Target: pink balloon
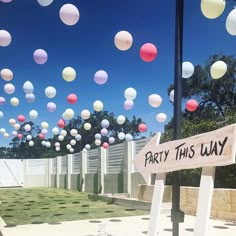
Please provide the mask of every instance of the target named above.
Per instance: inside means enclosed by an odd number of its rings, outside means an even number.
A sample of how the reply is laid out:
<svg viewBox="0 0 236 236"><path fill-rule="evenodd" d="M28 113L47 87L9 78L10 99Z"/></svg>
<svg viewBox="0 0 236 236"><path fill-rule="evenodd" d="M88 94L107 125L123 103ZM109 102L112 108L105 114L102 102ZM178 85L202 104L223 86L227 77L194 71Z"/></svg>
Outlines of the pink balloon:
<svg viewBox="0 0 236 236"><path fill-rule="evenodd" d="M64 128L66 125L66 123L64 119L60 119L57 124L59 128Z"/></svg>
<svg viewBox="0 0 236 236"><path fill-rule="evenodd" d="M48 58L47 52L44 50L42 49L38 49L34 51L33 56L34 61L38 64L45 64Z"/></svg>
<svg viewBox="0 0 236 236"><path fill-rule="evenodd" d="M138 126L138 130L141 132L146 132L147 131L147 127L146 124L141 124Z"/></svg>
<svg viewBox="0 0 236 236"><path fill-rule="evenodd" d="M52 102L49 102L47 105L47 110L50 112L55 112L56 110L56 104Z"/></svg>
<svg viewBox="0 0 236 236"><path fill-rule="evenodd" d="M12 0L1 0L1 2L8 3L14 1Z"/></svg>
<svg viewBox="0 0 236 236"><path fill-rule="evenodd" d="M103 143L103 148L107 149L108 147L109 149L109 144L106 142Z"/></svg>
<svg viewBox="0 0 236 236"><path fill-rule="evenodd" d="M40 139L44 139L45 137L45 135L41 133L40 132L39 137Z"/></svg>
<svg viewBox="0 0 236 236"><path fill-rule="evenodd" d="M157 49L154 44L151 43L147 43L143 45L140 49L140 57L141 57L143 61L147 62L151 62L152 61L156 58L157 54Z"/></svg>
<svg viewBox="0 0 236 236"><path fill-rule="evenodd" d="M18 134L17 136L20 140L23 136L22 134Z"/></svg>
<svg viewBox="0 0 236 236"><path fill-rule="evenodd" d="M75 94L69 94L67 98L67 101L71 104L75 104L77 101L77 95Z"/></svg>
<svg viewBox="0 0 236 236"><path fill-rule="evenodd" d="M198 107L198 103L195 99L191 99L187 101L186 105L186 109L191 112L195 111Z"/></svg>
<svg viewBox="0 0 236 236"><path fill-rule="evenodd" d="M101 135L104 136L106 136L108 134L108 130L105 128L104 127L101 131Z"/></svg>
<svg viewBox="0 0 236 236"><path fill-rule="evenodd" d="M108 79L108 75L106 71L102 70L100 70L96 72L94 76L94 80L96 83L101 85L106 83Z"/></svg>
<svg viewBox="0 0 236 236"><path fill-rule="evenodd" d="M129 110L133 108L134 104L135 103L131 100L127 100L125 101L123 106L125 110Z"/></svg>
<svg viewBox="0 0 236 236"><path fill-rule="evenodd" d="M25 116L23 115L19 115L17 118L19 122L24 122L25 120Z"/></svg>

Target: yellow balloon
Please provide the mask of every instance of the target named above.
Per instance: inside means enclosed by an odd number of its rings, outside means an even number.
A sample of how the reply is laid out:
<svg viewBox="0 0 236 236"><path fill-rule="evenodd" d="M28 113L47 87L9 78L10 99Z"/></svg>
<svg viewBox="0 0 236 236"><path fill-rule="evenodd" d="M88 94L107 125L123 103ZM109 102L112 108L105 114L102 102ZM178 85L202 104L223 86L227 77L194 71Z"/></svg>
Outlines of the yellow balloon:
<svg viewBox="0 0 236 236"><path fill-rule="evenodd" d="M214 19L220 16L223 12L225 8L226 2L225 0L201 0L201 10L204 16L210 19Z"/></svg>
<svg viewBox="0 0 236 236"><path fill-rule="evenodd" d="M86 130L90 130L91 128L91 124L89 123L84 123L84 129Z"/></svg>
<svg viewBox="0 0 236 236"><path fill-rule="evenodd" d="M76 77L76 71L71 67L66 67L62 72L62 76L64 80L68 82L72 82Z"/></svg>
<svg viewBox="0 0 236 236"><path fill-rule="evenodd" d="M218 79L224 76L227 70L227 66L225 62L221 61L216 61L216 62L212 64L210 71L211 77L214 79Z"/></svg>
<svg viewBox="0 0 236 236"><path fill-rule="evenodd" d="M100 101L98 100L94 102L93 106L94 110L98 112L102 111L103 107L103 103Z"/></svg>
<svg viewBox="0 0 236 236"><path fill-rule="evenodd" d="M4 68L6 69L2 69L0 73L3 80L8 81L12 80L13 78L13 73L10 69Z"/></svg>
<svg viewBox="0 0 236 236"><path fill-rule="evenodd" d="M19 104L19 99L15 97L11 98L10 102L12 106L18 106Z"/></svg>

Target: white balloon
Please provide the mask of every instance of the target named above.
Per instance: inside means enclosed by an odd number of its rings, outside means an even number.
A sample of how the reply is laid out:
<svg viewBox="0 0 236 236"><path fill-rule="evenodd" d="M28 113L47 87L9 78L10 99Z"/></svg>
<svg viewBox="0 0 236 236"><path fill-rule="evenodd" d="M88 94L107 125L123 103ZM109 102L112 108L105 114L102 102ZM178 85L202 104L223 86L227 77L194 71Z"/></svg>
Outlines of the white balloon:
<svg viewBox="0 0 236 236"><path fill-rule="evenodd" d="M122 124L124 124L126 119L125 116L121 115L119 115L116 120L117 120L117 123L121 125Z"/></svg>
<svg viewBox="0 0 236 236"><path fill-rule="evenodd" d="M33 103L35 100L35 95L32 93L28 94L27 95L26 93L25 98L28 103Z"/></svg>
<svg viewBox="0 0 236 236"><path fill-rule="evenodd" d="M33 119L37 119L38 115L38 112L35 110L31 110L29 113L30 118Z"/></svg>
<svg viewBox="0 0 236 236"><path fill-rule="evenodd" d="M40 5L46 7L44 6L48 6L55 0L37 0Z"/></svg>
<svg viewBox="0 0 236 236"><path fill-rule="evenodd" d="M76 77L76 70L75 72L74 68L70 67L65 67L67 68L64 68L62 72L62 76L65 81L70 82L74 81Z"/></svg>
<svg viewBox="0 0 236 236"><path fill-rule="evenodd" d="M55 149L56 151L60 151L60 147L56 147Z"/></svg>
<svg viewBox="0 0 236 236"><path fill-rule="evenodd" d="M84 123L84 129L86 130L90 130L92 126L91 125L91 124L87 122L88 123Z"/></svg>
<svg viewBox="0 0 236 236"><path fill-rule="evenodd" d="M96 133L95 135L95 139L96 139L100 140L102 137L100 133Z"/></svg>
<svg viewBox="0 0 236 236"><path fill-rule="evenodd" d="M126 141L129 142L133 140L133 136L130 134L126 134L125 137Z"/></svg>
<svg viewBox="0 0 236 236"><path fill-rule="evenodd" d="M115 138L113 137L109 137L109 141L108 139L109 143L109 144L113 144L115 142Z"/></svg>
<svg viewBox="0 0 236 236"><path fill-rule="evenodd" d="M81 113L82 120L83 118L85 120L90 118L90 111L85 109L86 110L82 110Z"/></svg>
<svg viewBox="0 0 236 236"><path fill-rule="evenodd" d="M227 66L225 62L224 61L220 61L220 60L212 64L210 71L211 77L214 79L218 79L224 76L227 70Z"/></svg>
<svg viewBox="0 0 236 236"><path fill-rule="evenodd" d="M121 131L118 135L119 140L123 140L125 138L125 134L122 132Z"/></svg>
<svg viewBox="0 0 236 236"><path fill-rule="evenodd" d="M132 36L129 32L125 31L121 31L117 33L114 38L114 43L116 47L120 50L124 51L129 49L132 45L133 41L133 37Z"/></svg>
<svg viewBox="0 0 236 236"><path fill-rule="evenodd" d="M107 119L103 119L101 122L102 129L103 128L108 128L109 126L109 121Z"/></svg>
<svg viewBox="0 0 236 236"><path fill-rule="evenodd" d="M6 69L2 69L0 73L3 80L8 81L12 80L13 78L13 73L10 69L4 68Z"/></svg>
<svg viewBox="0 0 236 236"><path fill-rule="evenodd" d="M34 146L34 142L32 140L30 141L29 142L29 146Z"/></svg>
<svg viewBox="0 0 236 236"><path fill-rule="evenodd" d="M69 144L67 144L66 147L68 150L72 148L73 147Z"/></svg>
<svg viewBox="0 0 236 236"><path fill-rule="evenodd" d="M124 92L124 97L128 100L134 100L136 98L137 94L136 90L135 89L130 87L131 88L127 88Z"/></svg>
<svg viewBox="0 0 236 236"><path fill-rule="evenodd" d="M64 136L60 135L59 134L58 139L59 141L63 141L64 140Z"/></svg>
<svg viewBox="0 0 236 236"><path fill-rule="evenodd" d="M12 118L10 119L9 120L9 124L13 126L16 124L16 120Z"/></svg>
<svg viewBox="0 0 236 236"><path fill-rule="evenodd" d="M1 110L0 112L0 119L3 119L4 115L4 114Z"/></svg>
<svg viewBox="0 0 236 236"><path fill-rule="evenodd" d="M56 96L56 89L54 87L50 86L48 86L45 90L45 94L48 98L52 98Z"/></svg>
<svg viewBox="0 0 236 236"><path fill-rule="evenodd" d="M61 130L60 135L64 136L63 137L67 136L67 131L65 130Z"/></svg>
<svg viewBox="0 0 236 236"><path fill-rule="evenodd" d="M148 97L148 101L150 105L150 106L155 107L155 108L160 106L162 103L162 99L160 95L156 94L152 94Z"/></svg>
<svg viewBox="0 0 236 236"><path fill-rule="evenodd" d="M46 143L48 143L44 140L40 143L44 146L46 146Z"/></svg>
<svg viewBox="0 0 236 236"><path fill-rule="evenodd" d="M33 94L34 88L33 84L29 81L26 81L23 85L23 91L27 94L31 94L32 92Z"/></svg>
<svg viewBox="0 0 236 236"><path fill-rule="evenodd" d="M226 2L225 0L201 0L201 10L204 16L210 19L214 19L220 16L223 12L225 8Z"/></svg>
<svg viewBox="0 0 236 236"><path fill-rule="evenodd" d="M56 146L54 147L60 147L60 143L58 142L57 141L54 145Z"/></svg>
<svg viewBox="0 0 236 236"><path fill-rule="evenodd" d="M12 131L12 135L15 136L17 136L18 132L17 134L17 131L13 130L15 131Z"/></svg>
<svg viewBox="0 0 236 236"><path fill-rule="evenodd" d="M46 147L49 148L51 147L51 144L48 140L46 143Z"/></svg>
<svg viewBox="0 0 236 236"><path fill-rule="evenodd" d="M32 140L32 136L31 135L27 135L26 138L28 141Z"/></svg>
<svg viewBox="0 0 236 236"><path fill-rule="evenodd" d="M73 118L74 116L74 111L70 108L69 108L65 110L64 114L64 118L67 120L69 120Z"/></svg>
<svg viewBox="0 0 236 236"><path fill-rule="evenodd" d="M78 141L80 141L82 137L80 136L82 135L78 134L75 136L75 140Z"/></svg>
<svg viewBox="0 0 236 236"><path fill-rule="evenodd" d="M19 130L20 128L20 124L17 123L13 126L15 130Z"/></svg>
<svg viewBox="0 0 236 236"><path fill-rule="evenodd" d="M4 138L8 138L9 136L9 134L8 133L4 133L3 136Z"/></svg>
<svg viewBox="0 0 236 236"><path fill-rule="evenodd" d="M74 153L74 149L72 148L69 149L70 153Z"/></svg>
<svg viewBox="0 0 236 236"><path fill-rule="evenodd" d="M43 128L41 131L41 132L43 135L47 135L48 131L47 129Z"/></svg>
<svg viewBox="0 0 236 236"><path fill-rule="evenodd" d="M31 129L31 125L29 124L27 124L24 126L24 130L27 132L29 132Z"/></svg>
<svg viewBox="0 0 236 236"><path fill-rule="evenodd" d="M86 144L85 147L86 150L90 150L90 148L91 148L89 144Z"/></svg>
<svg viewBox="0 0 236 236"><path fill-rule="evenodd" d="M103 107L103 104L100 100L96 100L93 104L93 106L94 110L98 112L102 111Z"/></svg>
<svg viewBox="0 0 236 236"><path fill-rule="evenodd" d="M76 145L76 140L72 139L70 142L70 143L72 146Z"/></svg>
<svg viewBox="0 0 236 236"><path fill-rule="evenodd" d="M74 137L78 134L78 131L75 129L71 129L70 131L70 135Z"/></svg>
<svg viewBox="0 0 236 236"><path fill-rule="evenodd" d="M63 23L70 26L74 25L78 22L80 15L79 11L76 6L75 6L72 4L66 4L62 6L59 13L60 18Z"/></svg>
<svg viewBox="0 0 236 236"><path fill-rule="evenodd" d="M172 90L169 95L169 98L172 103L174 103L174 90Z"/></svg>
<svg viewBox="0 0 236 236"><path fill-rule="evenodd" d="M4 128L0 128L0 134L2 134L6 133L6 129Z"/></svg>
<svg viewBox="0 0 236 236"><path fill-rule="evenodd" d="M228 33L232 35L236 35L236 9L232 10L228 15L226 21L226 29Z"/></svg>
<svg viewBox="0 0 236 236"><path fill-rule="evenodd" d="M59 128L58 127L54 127L52 130L53 135L58 135L59 133Z"/></svg>
<svg viewBox="0 0 236 236"><path fill-rule="evenodd" d="M165 122L167 118L167 115L164 113L159 113L158 115L157 113L156 120L160 122Z"/></svg>
<svg viewBox="0 0 236 236"><path fill-rule="evenodd" d="M18 106L19 104L19 99L15 97L14 97L10 99L10 104L13 106Z"/></svg>
<svg viewBox="0 0 236 236"><path fill-rule="evenodd" d="M10 33L8 31L4 30L0 30L0 46L6 47L7 46L10 44L12 39Z"/></svg>
<svg viewBox="0 0 236 236"><path fill-rule="evenodd" d="M101 145L101 140L100 139L96 139L95 142L96 147L97 146Z"/></svg>
<svg viewBox="0 0 236 236"><path fill-rule="evenodd" d="M182 78L189 78L193 75L194 71L194 67L192 63L187 61L185 62L183 62L182 65Z"/></svg>
<svg viewBox="0 0 236 236"><path fill-rule="evenodd" d="M48 129L49 128L49 124L47 122L43 122L42 121L41 126L43 129Z"/></svg>

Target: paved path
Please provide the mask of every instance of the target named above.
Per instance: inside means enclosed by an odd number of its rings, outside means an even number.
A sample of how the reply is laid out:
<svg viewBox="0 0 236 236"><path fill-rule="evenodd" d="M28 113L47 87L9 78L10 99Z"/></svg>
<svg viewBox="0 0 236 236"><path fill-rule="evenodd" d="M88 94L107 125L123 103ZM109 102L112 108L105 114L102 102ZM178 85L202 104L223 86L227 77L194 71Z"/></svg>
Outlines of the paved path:
<svg viewBox="0 0 236 236"><path fill-rule="evenodd" d="M149 221L149 216L135 216L131 217L122 217L112 218L93 220L88 220L74 221L64 222L56 224L40 224L22 225L14 227L3 227L4 222L0 222L0 229L2 232L3 236L99 236L99 226L105 224L108 233L107 236L144 236L147 234L147 230ZM236 223L225 222L221 221L211 220L209 226L209 231L208 236L236 236ZM161 219L160 226L158 231L158 235L163 236L172 236L172 225L169 213L161 213ZM193 235L193 231L195 219L195 217L191 216L185 215L185 222L180 224L180 236L188 236Z"/></svg>

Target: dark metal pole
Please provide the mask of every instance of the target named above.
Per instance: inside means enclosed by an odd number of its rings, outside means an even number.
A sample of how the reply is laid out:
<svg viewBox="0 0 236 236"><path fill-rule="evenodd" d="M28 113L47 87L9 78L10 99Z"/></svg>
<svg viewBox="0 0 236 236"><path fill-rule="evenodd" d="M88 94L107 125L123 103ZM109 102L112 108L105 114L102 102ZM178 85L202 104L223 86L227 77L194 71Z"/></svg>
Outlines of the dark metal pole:
<svg viewBox="0 0 236 236"><path fill-rule="evenodd" d="M182 113L181 109L182 95L182 52L183 30L183 16L184 0L176 0L175 33L175 61L174 74L175 72L174 79L174 133L173 137L175 141L176 140L181 138L181 119ZM179 171L174 171L172 179L172 203L171 218L173 225L173 231L172 236L179 236L179 223L184 221L184 213L180 209L180 175Z"/></svg>

